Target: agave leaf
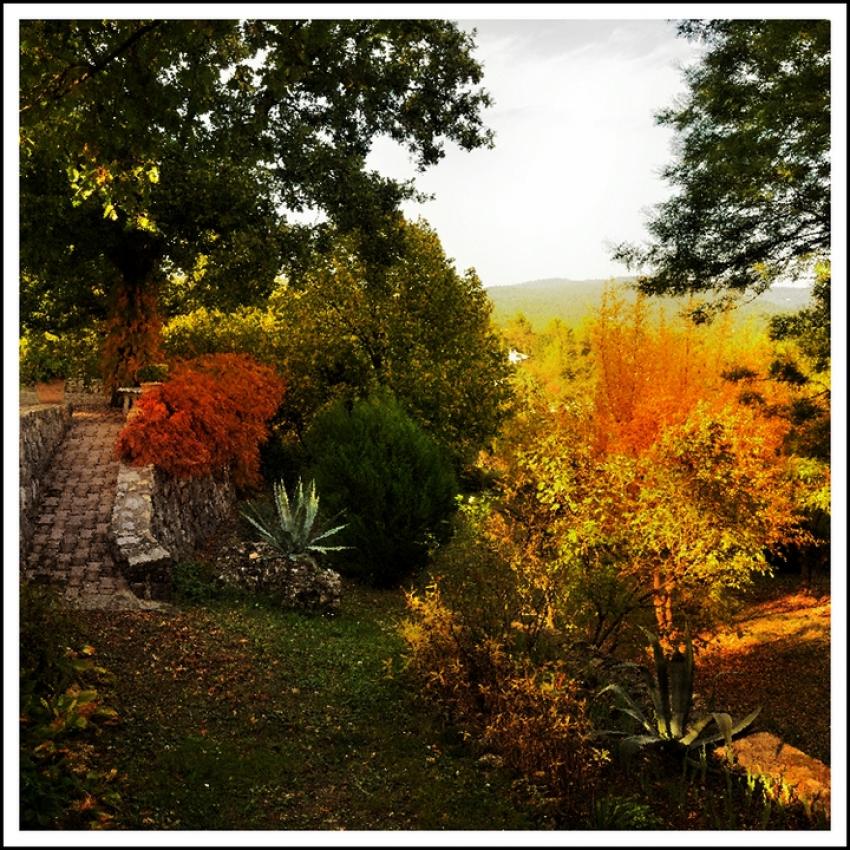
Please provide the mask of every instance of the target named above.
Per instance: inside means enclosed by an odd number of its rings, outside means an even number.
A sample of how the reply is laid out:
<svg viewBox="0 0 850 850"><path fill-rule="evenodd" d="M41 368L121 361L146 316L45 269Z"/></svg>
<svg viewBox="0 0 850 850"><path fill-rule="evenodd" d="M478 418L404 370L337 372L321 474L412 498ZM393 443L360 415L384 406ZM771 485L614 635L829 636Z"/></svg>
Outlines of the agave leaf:
<svg viewBox="0 0 850 850"><path fill-rule="evenodd" d="M619 748L622 755L626 757L633 755L645 746L658 744L662 739L655 735L634 735L621 740L619 744Z"/></svg>
<svg viewBox="0 0 850 850"><path fill-rule="evenodd" d="M733 736L739 733L749 726L757 717L762 709L762 706L758 706L756 709L736 724L733 727L731 731L732 736Z"/></svg>
<svg viewBox="0 0 850 850"><path fill-rule="evenodd" d="M670 721L670 733L672 737L677 739L681 737L684 731L691 705L692 695L690 688L692 680L691 672L688 668L687 658L677 651L669 661L667 666L669 673L671 706Z"/></svg>
<svg viewBox="0 0 850 850"><path fill-rule="evenodd" d="M304 526L308 536L312 529L318 513L319 503L319 499L316 493L315 481L311 481L310 487L306 502L306 510Z"/></svg>
<svg viewBox="0 0 850 850"><path fill-rule="evenodd" d="M613 683L604 687L597 695L597 697L609 691L616 694L626 704L623 706L617 706L618 710L629 715L639 722L649 733L653 731L652 725L645 716L639 707L621 685Z"/></svg>
<svg viewBox="0 0 850 850"><path fill-rule="evenodd" d="M329 537L343 529L348 526L346 524L342 524L325 531L312 538L312 540L315 544L315 542ZM351 548L349 547L336 547L339 548Z"/></svg>
<svg viewBox="0 0 850 850"><path fill-rule="evenodd" d="M658 737L652 725L639 709L634 709L623 706L616 706L617 710L631 717L641 724L651 736Z"/></svg>
<svg viewBox="0 0 850 850"><path fill-rule="evenodd" d="M277 548L280 548L280 544L276 536L269 532L261 520L259 521L255 519L246 513L242 512L242 516L258 530L265 541Z"/></svg>
<svg viewBox="0 0 850 850"><path fill-rule="evenodd" d="M305 544L309 537L309 529L306 522L307 508L304 490L303 481L299 478L296 486L293 492L294 510L293 516L294 532L297 536L297 540L299 549Z"/></svg>
<svg viewBox="0 0 850 850"><path fill-rule="evenodd" d="M323 553L334 551L343 551L352 549L354 547L341 545L337 546L316 546L311 544L309 548L312 550L317 551Z"/></svg>
<svg viewBox="0 0 850 850"><path fill-rule="evenodd" d="M727 747L731 747L732 741L732 736L733 722L731 717L728 713L722 712L712 712L712 716L725 741Z"/></svg>
<svg viewBox="0 0 850 850"><path fill-rule="evenodd" d="M658 693L657 707L656 707L659 732L669 738L672 734L670 726L670 686L668 668L668 661L657 638L653 636L651 640L651 646L655 663Z"/></svg>
<svg viewBox="0 0 850 850"><path fill-rule="evenodd" d="M275 503L281 526L287 530L291 530L294 526L289 496L281 480L274 485Z"/></svg>
<svg viewBox="0 0 850 850"><path fill-rule="evenodd" d="M743 732L758 716L762 708L760 705L755 711L751 711L745 718L732 725L732 718L724 712L718 712L711 715L709 719L714 720L717 724L720 731L715 734L705 738L700 738L689 745L693 747L701 747L707 744L714 744L720 741L726 740L727 746L731 746L731 741L739 732ZM729 729L729 737L727 738L723 725L721 725L724 721L717 722L717 716L728 718L731 726Z"/></svg>
<svg viewBox="0 0 850 850"><path fill-rule="evenodd" d="M714 719L710 714L702 717L692 725L684 736L679 740L683 745L690 746L698 737L703 730ZM694 746L702 746L704 742L701 741Z"/></svg>

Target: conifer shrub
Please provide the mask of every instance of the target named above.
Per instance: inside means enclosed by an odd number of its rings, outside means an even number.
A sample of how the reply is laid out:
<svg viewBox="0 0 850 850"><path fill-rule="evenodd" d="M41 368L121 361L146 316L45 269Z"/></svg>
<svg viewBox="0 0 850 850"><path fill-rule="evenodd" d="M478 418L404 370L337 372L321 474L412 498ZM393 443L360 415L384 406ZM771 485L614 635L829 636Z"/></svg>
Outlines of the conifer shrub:
<svg viewBox="0 0 850 850"><path fill-rule="evenodd" d="M237 487L256 487L260 484L259 446L268 436L268 421L278 409L284 393L284 382L271 367L259 364L247 355L219 354L199 357L177 364L171 371L169 380L148 390L138 401L133 415L119 434L115 450L122 461L136 465L153 464L174 477L196 477L230 467Z"/></svg>
<svg viewBox="0 0 850 850"><path fill-rule="evenodd" d="M331 512L343 511L346 528L339 534L339 542L353 548L337 557L339 570L383 587L396 584L425 564L432 545L445 537L448 531L447 520L454 508L457 484L451 463L442 448L409 417L393 397L383 394L351 403L338 402L319 415L305 435L305 443L310 457L311 473Z"/></svg>

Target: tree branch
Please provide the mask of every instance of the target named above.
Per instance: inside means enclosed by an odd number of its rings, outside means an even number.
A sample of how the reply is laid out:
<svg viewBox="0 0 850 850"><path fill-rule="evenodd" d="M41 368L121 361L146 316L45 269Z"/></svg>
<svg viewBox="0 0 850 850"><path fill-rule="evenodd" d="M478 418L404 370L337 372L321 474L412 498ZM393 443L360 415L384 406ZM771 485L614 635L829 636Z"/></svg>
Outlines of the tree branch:
<svg viewBox="0 0 850 850"><path fill-rule="evenodd" d="M55 89L49 96L50 100L57 101L68 95L71 91L93 77L106 68L120 56L125 53L138 41L147 34L163 25L166 21L154 21L143 25L101 59L87 64L73 63L52 78ZM31 109L41 98L43 93L39 92L29 101L21 105L19 112L23 113ZM68 83L64 82L71 71L76 68L84 69L82 73Z"/></svg>

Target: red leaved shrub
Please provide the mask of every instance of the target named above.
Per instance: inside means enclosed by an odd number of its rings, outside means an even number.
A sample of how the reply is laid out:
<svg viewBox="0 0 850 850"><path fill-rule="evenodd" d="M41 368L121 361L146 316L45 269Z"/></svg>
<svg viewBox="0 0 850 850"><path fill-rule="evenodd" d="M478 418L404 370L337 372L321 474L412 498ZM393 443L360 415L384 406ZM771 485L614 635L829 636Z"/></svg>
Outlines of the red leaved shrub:
<svg viewBox="0 0 850 850"><path fill-rule="evenodd" d="M149 389L139 398L133 415L119 434L115 450L122 461L136 465L152 464L175 477L191 477L204 475L227 466L231 467L234 483L239 487L256 486L260 483L259 462L259 446L268 436L267 423L282 402L285 384L273 369L241 354L216 354L184 361L173 367L167 382Z"/></svg>

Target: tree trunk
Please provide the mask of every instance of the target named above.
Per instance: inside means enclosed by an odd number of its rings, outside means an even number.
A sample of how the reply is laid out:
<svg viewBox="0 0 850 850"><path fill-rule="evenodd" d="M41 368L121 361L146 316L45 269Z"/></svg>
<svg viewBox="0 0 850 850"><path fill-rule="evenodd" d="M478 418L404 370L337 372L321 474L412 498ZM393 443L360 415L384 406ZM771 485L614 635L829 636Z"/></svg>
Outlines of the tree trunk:
<svg viewBox="0 0 850 850"><path fill-rule="evenodd" d="M660 568L655 568L653 572L653 606L660 640L663 644L671 633L673 624L672 611L672 582L662 580Z"/></svg>
<svg viewBox="0 0 850 850"><path fill-rule="evenodd" d="M110 312L106 325L107 332L102 359L105 391L111 393L114 401L116 388L136 384L136 374L142 366L157 362L161 359L161 323L157 311L158 285L155 279L155 270L158 264L158 252L156 242L144 234L133 232L122 237L109 252L109 257L118 272L113 291Z"/></svg>

